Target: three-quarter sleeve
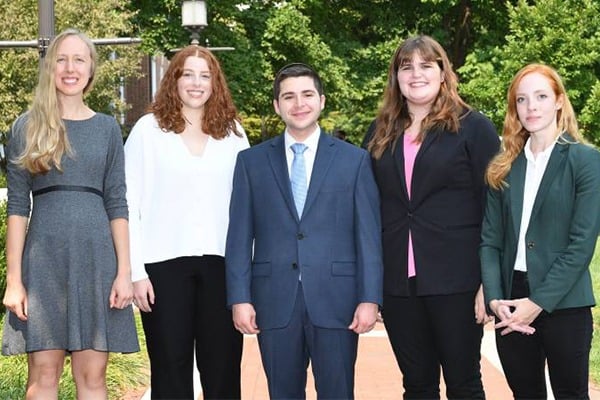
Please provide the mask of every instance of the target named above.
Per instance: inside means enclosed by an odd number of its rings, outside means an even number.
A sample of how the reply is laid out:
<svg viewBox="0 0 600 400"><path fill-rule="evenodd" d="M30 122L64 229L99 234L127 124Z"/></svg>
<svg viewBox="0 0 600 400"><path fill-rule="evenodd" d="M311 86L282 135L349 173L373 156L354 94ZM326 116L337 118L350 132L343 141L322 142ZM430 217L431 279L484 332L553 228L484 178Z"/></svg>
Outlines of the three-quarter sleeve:
<svg viewBox="0 0 600 400"><path fill-rule="evenodd" d="M104 205L109 219L123 218L128 219L128 212L126 196L125 172L123 142L120 129L115 119L111 120L109 141L104 178L104 186L103 190L104 198Z"/></svg>
<svg viewBox="0 0 600 400"><path fill-rule="evenodd" d="M22 152L25 146L25 126L26 118L23 115L16 120L12 126L8 136L8 143L6 148L7 168L7 189L8 196L7 211L7 215L15 215L29 217L31 209L31 198L30 196L32 184L32 174L15 162Z"/></svg>

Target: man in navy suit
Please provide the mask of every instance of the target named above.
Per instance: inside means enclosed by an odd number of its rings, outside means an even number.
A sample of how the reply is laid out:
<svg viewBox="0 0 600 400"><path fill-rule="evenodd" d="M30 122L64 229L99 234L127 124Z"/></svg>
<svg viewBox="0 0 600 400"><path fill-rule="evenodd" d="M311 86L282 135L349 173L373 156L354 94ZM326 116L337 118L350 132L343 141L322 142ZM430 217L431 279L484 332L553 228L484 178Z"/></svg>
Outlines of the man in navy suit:
<svg viewBox="0 0 600 400"><path fill-rule="evenodd" d="M226 253L227 295L236 328L244 334L257 334L271 399L304 399L308 366L311 362L319 399L353 399L354 368L357 352L358 334L370 331L375 325L379 305L382 300L382 263L379 200L368 152L324 133L317 123L325 102L321 80L317 73L307 65L296 63L285 66L277 73L274 83L274 109L287 125L282 135L239 153L234 175ZM301 156L295 154L296 144L305 150Z"/></svg>

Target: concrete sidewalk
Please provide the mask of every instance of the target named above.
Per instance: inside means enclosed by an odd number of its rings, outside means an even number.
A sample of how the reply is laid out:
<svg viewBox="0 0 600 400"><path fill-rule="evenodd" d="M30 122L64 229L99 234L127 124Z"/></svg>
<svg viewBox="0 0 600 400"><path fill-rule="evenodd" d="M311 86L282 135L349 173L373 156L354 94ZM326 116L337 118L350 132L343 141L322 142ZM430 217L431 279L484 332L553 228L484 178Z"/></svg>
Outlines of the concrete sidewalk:
<svg viewBox="0 0 600 400"><path fill-rule="evenodd" d="M371 332L360 337L356 369L355 400L397 400L403 398L402 377L393 355L383 324L377 324L376 328ZM512 399L512 394L504 378L495 347L494 333L492 324L486 324L482 346L482 373L485 392L488 400L497 400ZM242 363L242 400L268 400L268 392L265 375L262 368L256 336L245 336L244 341L244 349ZM312 373L309 373L307 388L307 400L316 399L316 395ZM590 387L590 400L600 400L600 391ZM196 392L198 400L202 399L199 378L196 373ZM445 400L445 388L442 381L441 394ZM147 400L151 399L147 391L142 399ZM554 399L550 394L548 400Z"/></svg>

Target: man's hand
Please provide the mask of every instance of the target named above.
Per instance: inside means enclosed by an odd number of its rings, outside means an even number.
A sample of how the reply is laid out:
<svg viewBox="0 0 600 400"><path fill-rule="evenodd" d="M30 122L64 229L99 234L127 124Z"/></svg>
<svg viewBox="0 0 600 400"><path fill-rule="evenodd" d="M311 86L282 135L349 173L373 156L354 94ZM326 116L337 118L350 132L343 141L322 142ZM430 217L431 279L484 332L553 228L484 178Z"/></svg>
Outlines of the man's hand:
<svg viewBox="0 0 600 400"><path fill-rule="evenodd" d="M257 334L260 332L256 323L256 313L252 304L250 303L242 303L238 304L234 304L232 308L233 321L235 328L243 334Z"/></svg>
<svg viewBox="0 0 600 400"><path fill-rule="evenodd" d="M377 321L378 313L378 305L374 303L360 303L357 307L355 311L353 320L348 329L352 330L356 333L359 334L368 332L373 329Z"/></svg>

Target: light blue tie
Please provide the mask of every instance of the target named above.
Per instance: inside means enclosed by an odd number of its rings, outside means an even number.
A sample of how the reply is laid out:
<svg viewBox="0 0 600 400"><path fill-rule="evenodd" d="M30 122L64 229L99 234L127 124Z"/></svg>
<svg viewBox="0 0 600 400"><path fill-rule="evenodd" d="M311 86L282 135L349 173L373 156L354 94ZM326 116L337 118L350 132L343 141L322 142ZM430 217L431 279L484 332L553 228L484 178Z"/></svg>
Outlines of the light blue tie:
<svg viewBox="0 0 600 400"><path fill-rule="evenodd" d="M299 216L301 218L307 194L307 181L304 154L308 147L301 143L296 143L291 145L291 148L294 153L294 156L291 167L291 186L295 204Z"/></svg>

